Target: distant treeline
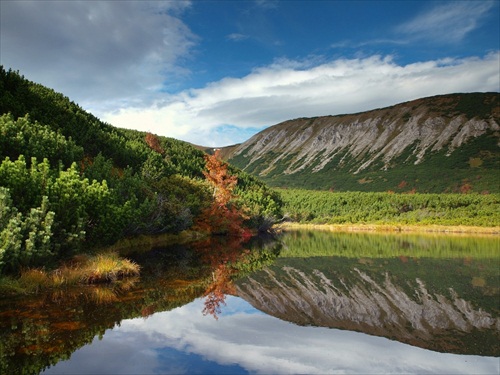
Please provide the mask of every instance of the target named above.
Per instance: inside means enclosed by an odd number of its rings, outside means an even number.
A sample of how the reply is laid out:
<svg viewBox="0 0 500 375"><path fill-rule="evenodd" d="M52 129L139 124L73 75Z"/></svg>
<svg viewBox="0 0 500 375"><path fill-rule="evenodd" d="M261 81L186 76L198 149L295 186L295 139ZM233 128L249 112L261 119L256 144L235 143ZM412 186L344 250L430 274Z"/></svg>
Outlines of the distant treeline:
<svg viewBox="0 0 500 375"><path fill-rule="evenodd" d="M463 194L405 194L385 192L341 192L318 191L295 189L278 189L283 201L283 211L291 220L303 223L332 224L348 224L367 223L397 225L412 224L433 225L431 224L445 225L500 226L500 194L488 194L484 195L475 193Z"/></svg>

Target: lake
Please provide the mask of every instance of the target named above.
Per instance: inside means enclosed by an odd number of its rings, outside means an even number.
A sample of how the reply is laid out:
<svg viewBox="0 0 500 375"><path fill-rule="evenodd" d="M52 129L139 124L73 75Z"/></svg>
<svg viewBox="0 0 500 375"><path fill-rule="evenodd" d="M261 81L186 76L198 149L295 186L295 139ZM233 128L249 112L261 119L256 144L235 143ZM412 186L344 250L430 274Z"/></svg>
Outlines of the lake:
<svg viewBox="0 0 500 375"><path fill-rule="evenodd" d="M236 239L216 238L195 244L148 250L136 249L128 255L142 266L141 278L123 280L114 285L75 287L22 297L0 299L0 373L91 374L305 374L377 374L384 373L499 374L500 368L500 236L352 233L294 230L274 238L256 238L244 243Z"/></svg>

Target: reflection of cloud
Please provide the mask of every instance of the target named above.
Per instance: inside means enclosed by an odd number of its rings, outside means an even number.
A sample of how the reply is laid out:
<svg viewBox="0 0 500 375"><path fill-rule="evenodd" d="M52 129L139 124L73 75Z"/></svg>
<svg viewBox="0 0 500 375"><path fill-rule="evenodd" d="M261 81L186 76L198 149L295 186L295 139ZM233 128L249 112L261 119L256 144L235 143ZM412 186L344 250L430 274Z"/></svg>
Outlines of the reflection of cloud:
<svg viewBox="0 0 500 375"><path fill-rule="evenodd" d="M496 52L482 58L446 59L409 64L404 66L399 65L390 57L373 56L356 59L339 59L327 62L314 60L302 61L278 60L273 64L256 70L243 78L226 78L200 89L185 91L177 95L167 97L150 107L130 108L104 114L104 120L116 126L138 129L189 141L206 146L222 146L244 141L248 138L226 135L224 140L217 137L222 127L230 125L240 129L258 129L297 117L332 115L365 111L427 96L459 92L498 91L500 76L498 69L500 55Z"/></svg>
<svg viewBox="0 0 500 375"><path fill-rule="evenodd" d="M261 374L278 373L378 373L454 373L499 373L500 367L497 358L444 354L413 347L383 338L365 335L360 333L322 328L297 326L263 314L251 314L234 311L216 321L212 318L202 316L203 300L198 300L183 307L167 312L155 314L146 320L140 319L124 320L120 326L107 333L101 342L96 341L93 346L84 347L75 353L70 363L80 373L104 372L109 369L115 372L155 373L167 373L173 370L180 372L184 365L179 361L189 355L201 356L204 360L199 362L198 373L208 372L213 363L229 366L239 365L247 371ZM249 306L236 297L228 297L227 304L229 309L234 309L238 303L244 311L251 311ZM144 366L127 368L130 362ZM61 362L61 369L67 370L67 364ZM154 352L167 354L151 357ZM99 355L106 359L100 363ZM161 357L169 360L160 362ZM102 367L92 366L92 362ZM113 366L124 365L119 368Z"/></svg>

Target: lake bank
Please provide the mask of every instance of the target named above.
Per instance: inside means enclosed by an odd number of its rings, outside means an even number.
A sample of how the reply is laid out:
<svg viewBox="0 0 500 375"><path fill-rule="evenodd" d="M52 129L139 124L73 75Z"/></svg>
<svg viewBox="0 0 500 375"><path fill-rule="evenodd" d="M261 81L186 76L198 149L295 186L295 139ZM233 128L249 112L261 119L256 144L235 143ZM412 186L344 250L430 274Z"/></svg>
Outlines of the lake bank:
<svg viewBox="0 0 500 375"><path fill-rule="evenodd" d="M440 225L400 225L378 224L322 224L302 223L286 222L275 226L276 230L297 229L307 229L324 230L344 232L405 232L447 234L500 235L500 227L497 226L493 227L467 226L463 225L450 226Z"/></svg>

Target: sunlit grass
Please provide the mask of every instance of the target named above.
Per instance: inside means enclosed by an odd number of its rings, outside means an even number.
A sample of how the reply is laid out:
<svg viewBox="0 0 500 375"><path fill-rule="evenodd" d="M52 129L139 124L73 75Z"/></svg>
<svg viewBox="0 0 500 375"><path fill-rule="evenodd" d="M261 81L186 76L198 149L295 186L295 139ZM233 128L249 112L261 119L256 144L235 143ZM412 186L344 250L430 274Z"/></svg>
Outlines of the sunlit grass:
<svg viewBox="0 0 500 375"><path fill-rule="evenodd" d="M115 253L107 253L103 254L99 254L90 258L83 265L81 281L88 283L93 283L112 282L130 276L136 276L139 274L140 266L135 263L127 259L122 259Z"/></svg>
<svg viewBox="0 0 500 375"><path fill-rule="evenodd" d="M130 260L121 258L117 253L111 252L91 256L83 255L78 256L54 270L48 271L42 268L33 268L23 269L19 277L17 278L6 276L0 277L0 293L6 294L33 293L45 289L82 284L115 283L119 281L127 287L126 279L133 278L135 281L140 271L140 266ZM131 282L131 286L136 281ZM105 297L97 299L107 299Z"/></svg>

